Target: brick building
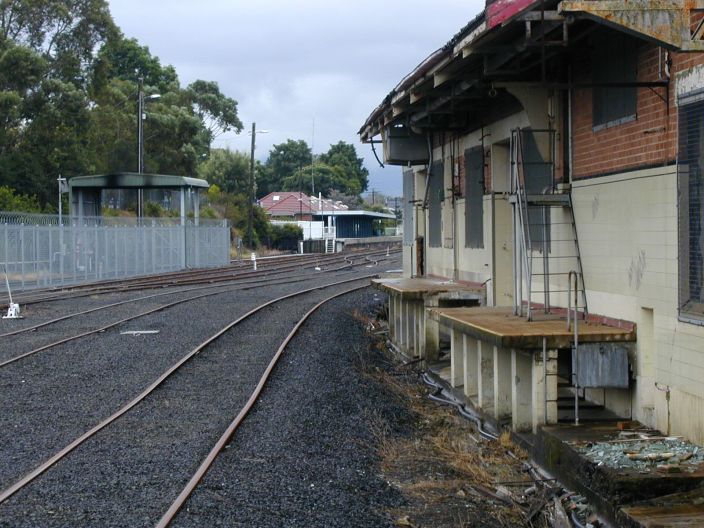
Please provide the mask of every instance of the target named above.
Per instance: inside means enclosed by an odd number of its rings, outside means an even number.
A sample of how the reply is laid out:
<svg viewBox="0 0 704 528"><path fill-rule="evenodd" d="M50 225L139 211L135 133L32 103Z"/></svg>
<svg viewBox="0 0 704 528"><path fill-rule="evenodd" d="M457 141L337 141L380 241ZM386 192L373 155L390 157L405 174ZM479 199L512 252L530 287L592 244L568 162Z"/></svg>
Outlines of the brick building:
<svg viewBox="0 0 704 528"><path fill-rule="evenodd" d="M360 130L361 140L382 145L385 163L402 166L404 193L404 279L378 282L390 295L390 324L393 341L403 353L435 362L445 339L450 343L448 381L497 423L535 432L542 424L585 419L633 418L662 431L704 443L704 301L703 274L704 60L699 3L496 0L400 82L373 111ZM578 313L577 333L564 322L570 308Z"/></svg>

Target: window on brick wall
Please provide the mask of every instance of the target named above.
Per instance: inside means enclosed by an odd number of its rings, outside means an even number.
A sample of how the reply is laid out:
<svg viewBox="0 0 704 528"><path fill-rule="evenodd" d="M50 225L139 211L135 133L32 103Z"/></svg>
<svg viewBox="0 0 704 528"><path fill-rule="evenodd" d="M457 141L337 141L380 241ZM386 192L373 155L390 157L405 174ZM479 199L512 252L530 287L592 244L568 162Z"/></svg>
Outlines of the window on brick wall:
<svg viewBox="0 0 704 528"><path fill-rule="evenodd" d="M617 32L604 32L592 41L592 82L596 85L603 83L635 83L637 79L637 40ZM635 119L637 110L637 88L633 86L620 87L594 86L593 91L593 127L598 129L616 125Z"/></svg>
<svg viewBox="0 0 704 528"><path fill-rule="evenodd" d="M704 324L704 287L703 266L704 242L704 101L694 98L687 99L680 98L678 114L678 160L679 264L679 310L680 318Z"/></svg>

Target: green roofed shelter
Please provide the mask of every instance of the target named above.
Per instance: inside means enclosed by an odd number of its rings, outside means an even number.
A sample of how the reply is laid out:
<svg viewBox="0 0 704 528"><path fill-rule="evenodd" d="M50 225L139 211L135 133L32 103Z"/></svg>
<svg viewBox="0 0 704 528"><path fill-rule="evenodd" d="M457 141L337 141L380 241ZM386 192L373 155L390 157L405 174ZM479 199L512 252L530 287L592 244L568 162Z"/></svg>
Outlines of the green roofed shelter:
<svg viewBox="0 0 704 528"><path fill-rule="evenodd" d="M77 217L92 216L100 216L102 211L102 191L109 189L132 189L140 191L149 190L180 190L180 216L185 221L186 213L187 194L192 195L193 211L195 219L199 217L200 201L200 190L209 188L208 182L202 179L183 176L158 174L144 174L128 172L121 172L97 175L77 176L68 180L69 194L70 214Z"/></svg>

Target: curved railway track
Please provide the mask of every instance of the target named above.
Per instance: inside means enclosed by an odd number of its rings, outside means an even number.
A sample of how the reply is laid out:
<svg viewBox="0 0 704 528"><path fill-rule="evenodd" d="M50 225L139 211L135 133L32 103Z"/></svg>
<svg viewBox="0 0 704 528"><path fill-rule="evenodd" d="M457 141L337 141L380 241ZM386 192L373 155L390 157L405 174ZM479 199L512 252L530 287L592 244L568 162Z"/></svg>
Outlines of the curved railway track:
<svg viewBox="0 0 704 528"><path fill-rule="evenodd" d="M218 288L217 291L211 291L187 296L126 317L111 321L94 328L58 339L18 354L14 353L10 358L0 350L0 369L23 359L59 346L91 335L98 334L127 323L185 303L238 291L246 291L266 285L289 284L311 280L316 280L320 277L320 273L332 273L343 272L351 268L351 264L318 272L314 275L304 275L291 277L290 272L281 272L276 275L285 274L289 277L273 281L269 278L249 280L244 283L223 288L223 285L194 287L174 292L163 292L108 304L58 317L37 324L1 334L0 337L9 337L28 332L33 332L39 329L74 318L88 315L104 310L142 302L165 296L174 295ZM372 261L374 265L378 265L378 261Z"/></svg>
<svg viewBox="0 0 704 528"><path fill-rule="evenodd" d="M168 427L177 415L186 422L189 417L196 419L203 414L210 416L213 408L219 410L236 401L241 410L236 418L215 443L213 453L222 448L259 396L266 380L290 339L312 313L330 299L366 286L372 274L294 292L263 303L230 322L191 350L163 373L136 397L111 414L108 418L93 426L0 493L0 508L14 500L12 511L0 515L7 520L24 509L16 494L31 488L40 476L62 461L69 465L68 455L75 453L91 439L98 443L97 435L101 433L100 441L105 440L105 432L118 429L121 419L130 416L135 422L136 429L114 433L114 440L134 437L135 432L150 428ZM282 319L281 327L269 330L259 328L258 338L262 344L252 348L250 332L258 328L253 319L267 310L276 310L267 316ZM180 497L188 495L207 468L205 461ZM97 465L102 469L112 466L96 459L89 453L82 460L90 466ZM238 359L241 363L236 366L232 364L232 350L244 349L248 354ZM169 409L164 423L154 424L151 419L165 409ZM171 471L182 474L184 461L171 460ZM284 327L295 319L295 323L283 340L279 340ZM210 388L211 394L201 395L193 386ZM177 500L168 510L176 512L181 507ZM171 518L167 512L160 525L166 526ZM68 471L78 479L82 471L74 469ZM261 351L273 349L277 350L263 358ZM178 409L169 405L169 401L179 401ZM192 406L183 402L189 398L196 402ZM209 406L210 411L201 411L200 405ZM151 403L152 407L139 410L141 406ZM201 451L204 445L201 435L196 434L200 439ZM100 452L105 452L102 446L93 446ZM326 293L323 299L318 298L324 289ZM192 456L194 450L189 447L186 451ZM44 498L44 491L35 492ZM303 311L307 312L301 318L298 314ZM331 289L335 290L331 296L327 291ZM240 332L231 332L236 328L240 328ZM232 384L234 379L240 382L236 385ZM160 446L157 451L165 455ZM142 446L141 440L133 440ZM211 453L208 460L217 455ZM33 496L28 504L37 499ZM137 456L134 463L140 464Z"/></svg>
<svg viewBox="0 0 704 528"><path fill-rule="evenodd" d="M292 263L290 258L267 261L264 265L259 264L256 271L251 269L251 263L223 268L179 271L147 276L96 282L59 289L36 290L15 294L16 302L25 305L113 293L118 293L155 288L175 287L184 285L209 284L225 282L238 278L252 278L285 273L308 266L313 267L325 266L345 262L349 265L370 259L399 254L399 250L377 250L355 253L344 253L324 255L305 255L296 258Z"/></svg>

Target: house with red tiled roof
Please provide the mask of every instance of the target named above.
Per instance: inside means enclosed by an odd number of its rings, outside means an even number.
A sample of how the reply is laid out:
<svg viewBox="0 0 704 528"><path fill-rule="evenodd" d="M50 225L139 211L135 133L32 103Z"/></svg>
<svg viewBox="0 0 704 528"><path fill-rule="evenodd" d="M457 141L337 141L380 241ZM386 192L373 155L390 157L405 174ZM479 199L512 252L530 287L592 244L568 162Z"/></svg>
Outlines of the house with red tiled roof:
<svg viewBox="0 0 704 528"><path fill-rule="evenodd" d="M313 215L320 216L325 213L330 214L337 212L350 210L348 206L332 200L319 197L312 197L300 192L272 192L259 200L259 204L266 212L273 219L281 220L285 219L298 220L312 220Z"/></svg>

